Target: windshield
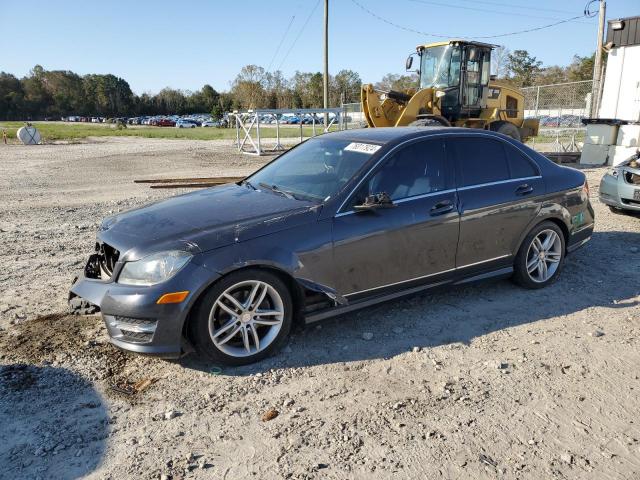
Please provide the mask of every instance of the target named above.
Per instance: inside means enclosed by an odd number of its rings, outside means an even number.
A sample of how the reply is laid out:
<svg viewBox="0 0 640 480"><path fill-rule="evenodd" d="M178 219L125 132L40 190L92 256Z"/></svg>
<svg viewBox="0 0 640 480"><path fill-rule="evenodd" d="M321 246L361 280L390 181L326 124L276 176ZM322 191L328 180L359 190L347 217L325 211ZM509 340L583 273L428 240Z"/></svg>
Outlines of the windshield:
<svg viewBox="0 0 640 480"><path fill-rule="evenodd" d="M421 58L420 79L420 87L425 88L432 87L443 88L458 85L459 81L461 60L460 55L460 47L452 45L442 45L444 46L432 47L422 50Z"/></svg>
<svg viewBox="0 0 640 480"><path fill-rule="evenodd" d="M262 169L247 179L254 188L264 188L296 198L315 201L321 201L336 194L370 158L381 146L372 144L354 142L349 140L341 140L324 137L310 139L282 155Z"/></svg>

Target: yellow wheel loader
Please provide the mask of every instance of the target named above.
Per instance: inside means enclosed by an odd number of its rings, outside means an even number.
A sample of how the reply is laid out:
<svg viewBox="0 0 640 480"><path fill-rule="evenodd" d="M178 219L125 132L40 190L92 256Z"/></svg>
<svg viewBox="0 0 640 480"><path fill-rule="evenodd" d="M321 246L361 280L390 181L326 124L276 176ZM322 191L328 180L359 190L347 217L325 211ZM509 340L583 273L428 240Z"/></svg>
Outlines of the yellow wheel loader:
<svg viewBox="0 0 640 480"><path fill-rule="evenodd" d="M369 83L362 86L361 95L362 110L369 127L418 126L442 125L493 130L523 142L538 134L539 122L535 119L524 119L524 97L518 89L495 80L490 74L491 51L496 46L484 43L460 40L451 40L446 42L441 42L417 46L417 52L407 57L406 68L410 72L415 55L419 58L419 89L404 92L379 90Z"/></svg>

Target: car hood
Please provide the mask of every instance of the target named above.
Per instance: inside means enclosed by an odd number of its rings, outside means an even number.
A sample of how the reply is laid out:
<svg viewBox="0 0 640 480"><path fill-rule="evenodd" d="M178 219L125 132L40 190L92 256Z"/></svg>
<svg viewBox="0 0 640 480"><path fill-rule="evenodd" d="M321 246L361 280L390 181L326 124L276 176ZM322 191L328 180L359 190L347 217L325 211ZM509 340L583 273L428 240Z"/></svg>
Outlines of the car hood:
<svg viewBox="0 0 640 480"><path fill-rule="evenodd" d="M155 252L173 249L184 249L197 253L258 237L314 221L319 213L320 205L310 202L287 198L269 191L255 190L250 187L232 184L191 192L110 217L103 221L97 238L120 251L122 260L133 261Z"/></svg>

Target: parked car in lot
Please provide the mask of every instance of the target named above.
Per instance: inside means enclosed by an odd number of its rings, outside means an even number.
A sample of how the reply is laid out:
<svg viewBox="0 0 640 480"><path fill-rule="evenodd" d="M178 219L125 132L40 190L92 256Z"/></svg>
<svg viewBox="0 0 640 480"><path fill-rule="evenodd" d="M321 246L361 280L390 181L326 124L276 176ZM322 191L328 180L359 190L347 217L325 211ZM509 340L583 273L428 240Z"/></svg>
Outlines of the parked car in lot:
<svg viewBox="0 0 640 480"><path fill-rule="evenodd" d="M238 365L257 361L273 353L286 339L294 322L313 322L407 294L494 277L510 277L521 286L534 289L548 285L558 277L566 255L589 241L595 223L584 173L558 165L520 143L498 133L470 129L405 127L341 131L316 137L298 145L241 182L197 191L107 218L100 226L95 250L70 293L99 306L113 343L126 350L174 358L194 346L197 352L215 362Z"/></svg>
<svg viewBox="0 0 640 480"><path fill-rule="evenodd" d="M220 126L220 122L218 121L208 120L210 121L203 121L201 126L204 127L218 127Z"/></svg>
<svg viewBox="0 0 640 480"><path fill-rule="evenodd" d="M626 211L631 211L640 212L640 149L636 154L624 162L610 169L603 177L600 184L599 193L600 201L607 205L615 213L620 213Z"/></svg>
<svg viewBox="0 0 640 480"><path fill-rule="evenodd" d="M195 128L196 124L187 120L181 119L180 119L175 122L175 127L178 128Z"/></svg>
<svg viewBox="0 0 640 480"><path fill-rule="evenodd" d="M164 118L162 119L158 119L155 125L162 127L172 127L176 126L176 122L173 120Z"/></svg>

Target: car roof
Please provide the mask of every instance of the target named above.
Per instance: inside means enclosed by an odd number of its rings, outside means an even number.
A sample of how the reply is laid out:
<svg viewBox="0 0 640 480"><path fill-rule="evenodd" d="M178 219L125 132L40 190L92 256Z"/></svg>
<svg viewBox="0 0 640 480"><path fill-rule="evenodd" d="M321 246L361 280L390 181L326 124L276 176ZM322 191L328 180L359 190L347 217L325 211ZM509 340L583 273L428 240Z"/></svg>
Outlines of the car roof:
<svg viewBox="0 0 640 480"><path fill-rule="evenodd" d="M488 134L500 138L504 138L502 135L486 130L455 127L435 126L421 126L417 127L386 127L370 128L346 130L330 133L331 138L367 143L370 142L382 145L401 142L413 138L426 137L437 134L446 133L455 133L461 135L476 133Z"/></svg>

